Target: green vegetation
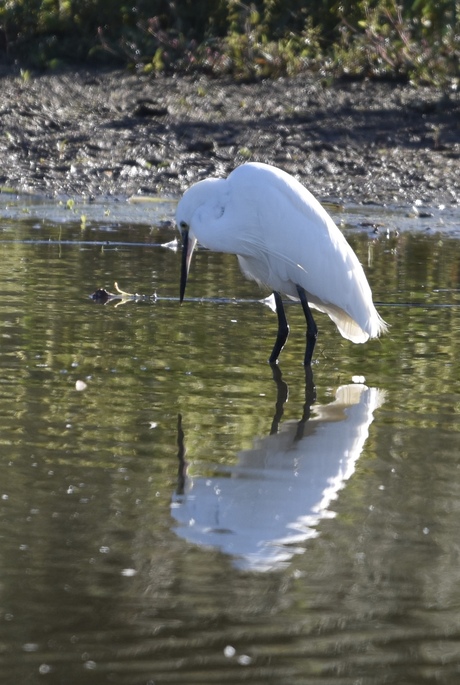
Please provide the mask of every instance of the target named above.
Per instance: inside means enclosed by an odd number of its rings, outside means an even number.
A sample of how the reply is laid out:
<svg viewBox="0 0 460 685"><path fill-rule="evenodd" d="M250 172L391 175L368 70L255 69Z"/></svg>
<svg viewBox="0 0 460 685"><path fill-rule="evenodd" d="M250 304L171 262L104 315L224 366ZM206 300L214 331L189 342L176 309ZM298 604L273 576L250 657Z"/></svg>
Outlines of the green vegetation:
<svg viewBox="0 0 460 685"><path fill-rule="evenodd" d="M54 67L63 62L88 61L107 61L128 65L148 73L183 73L204 72L214 75L228 75L248 79L296 74L305 71L314 71L325 77L334 76L396 78L444 85L458 82L460 50L460 0L390 0L362 0L358 2L329 0L317 3L303 0L257 0L247 3L230 0L183 0L176 2L161 0L140 0L127 4L122 0L9 0L0 6L0 52L8 60L18 60L26 66Z"/></svg>

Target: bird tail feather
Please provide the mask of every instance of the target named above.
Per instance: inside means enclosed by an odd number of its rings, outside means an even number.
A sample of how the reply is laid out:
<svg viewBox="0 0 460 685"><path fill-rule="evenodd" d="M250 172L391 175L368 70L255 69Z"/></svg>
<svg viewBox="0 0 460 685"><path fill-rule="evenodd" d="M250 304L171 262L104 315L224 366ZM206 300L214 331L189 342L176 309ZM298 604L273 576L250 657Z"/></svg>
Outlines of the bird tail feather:
<svg viewBox="0 0 460 685"><path fill-rule="evenodd" d="M370 338L375 338L386 332L388 328L388 324L382 319L375 308L374 309L364 327L361 326L355 321L343 310L332 305L319 305L310 303L310 306L329 315L329 316L336 325L341 335L352 342L357 344L364 343Z"/></svg>

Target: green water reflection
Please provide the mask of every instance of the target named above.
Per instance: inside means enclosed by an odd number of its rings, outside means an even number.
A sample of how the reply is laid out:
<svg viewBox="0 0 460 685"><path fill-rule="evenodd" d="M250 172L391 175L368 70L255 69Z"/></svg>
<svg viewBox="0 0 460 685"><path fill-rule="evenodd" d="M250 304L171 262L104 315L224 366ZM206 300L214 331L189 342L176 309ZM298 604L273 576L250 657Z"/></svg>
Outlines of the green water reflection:
<svg viewBox="0 0 460 685"><path fill-rule="evenodd" d="M242 571L231 555L189 541L174 515L178 484L178 413L182 416L189 484L230 480L255 448L265 445L272 429L279 389L266 362L276 330L276 316L256 299L265 295L241 277L234 257L198 252L182 308L178 304L179 253L157 245L173 239L172 230L144 225L68 222L65 226L16 217L2 227L0 326L0 666L4 682L103 683L343 683L453 683L460 672L460 576L458 531L460 510L459 419L460 243L446 236L405 233L388 237L350 233L350 240L366 268L381 314L392 326L386 338L356 347L341 338L326 317L318 315L320 334L314 371L317 413L330 412L340 386L351 385L353 376L364 376L367 387L385 396L375 407L352 472L314 525L317 535L295 545L300 548L272 573ZM290 391L279 426L298 425L305 411L306 386L303 369L304 325L298 306L288 307L292 333L279 364ZM115 281L126 291L158 295L157 301L96 305L88 297L98 286L112 289ZM84 392L75 390L78 379L87 383Z"/></svg>

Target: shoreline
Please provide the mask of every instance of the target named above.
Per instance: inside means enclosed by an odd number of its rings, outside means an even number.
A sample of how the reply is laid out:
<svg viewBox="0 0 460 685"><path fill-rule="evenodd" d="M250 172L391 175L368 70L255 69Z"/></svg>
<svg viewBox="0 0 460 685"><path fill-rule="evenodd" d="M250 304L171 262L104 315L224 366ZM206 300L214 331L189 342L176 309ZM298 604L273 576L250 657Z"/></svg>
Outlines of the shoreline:
<svg viewBox="0 0 460 685"><path fill-rule="evenodd" d="M273 164L296 176L319 200L358 204L458 206L460 202L460 94L447 97L435 89L385 82L339 82L326 87L317 79L300 77L247 84L206 78L173 77L149 78L118 70L80 69L22 77L17 69L1 72L0 117L1 187L42 195L86 198L149 195L177 197L191 184L208 176L226 176L235 166L252 160Z"/></svg>

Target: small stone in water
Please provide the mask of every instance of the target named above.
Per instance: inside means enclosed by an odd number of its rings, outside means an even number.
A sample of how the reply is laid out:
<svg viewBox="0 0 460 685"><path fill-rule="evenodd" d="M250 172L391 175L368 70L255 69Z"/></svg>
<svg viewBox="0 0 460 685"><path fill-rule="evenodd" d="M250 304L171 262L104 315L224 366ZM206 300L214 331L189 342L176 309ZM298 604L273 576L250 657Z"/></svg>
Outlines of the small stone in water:
<svg viewBox="0 0 460 685"><path fill-rule="evenodd" d="M252 659L250 656L246 655L240 655L238 658L238 663L245 666L250 665L252 661Z"/></svg>

